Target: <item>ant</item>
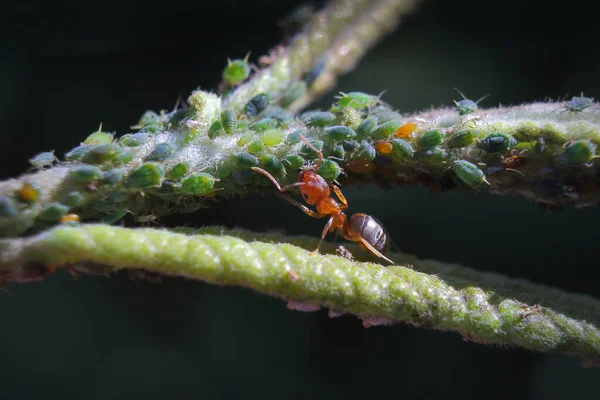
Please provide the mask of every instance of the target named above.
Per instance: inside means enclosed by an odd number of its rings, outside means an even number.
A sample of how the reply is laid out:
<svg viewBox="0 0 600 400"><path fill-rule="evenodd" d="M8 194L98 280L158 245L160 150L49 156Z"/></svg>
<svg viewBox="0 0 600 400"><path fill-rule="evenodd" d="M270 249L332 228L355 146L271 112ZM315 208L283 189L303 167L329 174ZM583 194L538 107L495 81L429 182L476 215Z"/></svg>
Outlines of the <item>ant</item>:
<svg viewBox="0 0 600 400"><path fill-rule="evenodd" d="M321 238L315 250L311 252L311 255L318 253L320 247L328 232L332 232L337 229L340 234L347 240L357 242L359 246L365 248L378 257L382 258L392 264L394 263L382 254L390 247L389 235L380 223L371 216L360 213L354 214L348 219L344 212L348 207L348 203L338 186L328 183L317 173L323 158L323 153L312 145L303 135L297 136L312 150L318 154L318 161L314 164L310 163L303 167L298 177L298 182L282 187L270 173L258 167L251 167L254 171L262 174L269 178L279 191L279 195L292 204L298 207L306 214L314 218L330 217L322 232ZM316 212L282 193L298 187L306 203L316 206ZM342 204L338 203L331 195L332 190Z"/></svg>

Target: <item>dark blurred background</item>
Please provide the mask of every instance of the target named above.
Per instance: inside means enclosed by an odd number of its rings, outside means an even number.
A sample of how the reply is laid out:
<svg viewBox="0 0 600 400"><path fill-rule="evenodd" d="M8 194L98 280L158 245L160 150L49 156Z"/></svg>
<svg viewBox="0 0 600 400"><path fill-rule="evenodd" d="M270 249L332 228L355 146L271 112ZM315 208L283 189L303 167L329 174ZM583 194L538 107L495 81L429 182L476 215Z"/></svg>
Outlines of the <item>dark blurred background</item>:
<svg viewBox="0 0 600 400"><path fill-rule="evenodd" d="M287 310L284 302L241 289L166 278L160 284L138 283L124 274L111 279L82 276L77 282L63 272L43 282L10 286L0 296L0 399L35 399L48 397L65 399L260 398L330 399L377 397L404 398L434 398L444 396L467 398L554 399L592 397L600 391L599 370L579 368L576 359L464 342L458 334L419 329L403 325L365 329L355 317L329 319L325 312L301 313ZM60 1L3 3L0 20L0 179L16 176L28 168L27 159L39 151L54 149L59 157L103 123L105 130L125 134L145 110L169 109L194 88L215 89L227 57L240 58L252 49L254 61L282 38L276 21L301 2L252 0L136 2L128 0L94 2ZM428 0L362 61L354 72L342 78L337 89L378 93L387 88L384 99L402 111L415 111L457 100L456 86L474 100L490 92L482 107L579 95L600 96L597 22L590 9L578 1L551 8L545 0L500 2ZM354 212L365 212L380 218L403 251L428 258L460 263L479 270L498 272L600 297L596 259L598 208L568 209L552 214L523 199L498 197L477 193L434 194L421 187L385 190L372 186L343 189ZM313 220L275 196L225 200L210 209L163 222L195 225L222 224L256 230L283 229L292 234L320 235L323 221ZM333 96L331 92L317 106L327 107Z"/></svg>

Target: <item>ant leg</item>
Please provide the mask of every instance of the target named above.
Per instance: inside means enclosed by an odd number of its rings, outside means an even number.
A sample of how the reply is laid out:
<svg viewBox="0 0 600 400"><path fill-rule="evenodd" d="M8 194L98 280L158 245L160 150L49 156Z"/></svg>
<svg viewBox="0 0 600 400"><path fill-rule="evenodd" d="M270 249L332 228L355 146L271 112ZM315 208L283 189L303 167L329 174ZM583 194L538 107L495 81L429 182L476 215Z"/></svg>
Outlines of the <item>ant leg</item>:
<svg viewBox="0 0 600 400"><path fill-rule="evenodd" d="M341 207L339 208L342 210L344 210L348 208L348 203L346 199L339 188L340 187L338 187L334 185L330 185L330 187L342 203L343 203Z"/></svg>
<svg viewBox="0 0 600 400"><path fill-rule="evenodd" d="M309 142L303 135L299 134L298 133L298 137L312 150L317 153L318 153L318 159L317 163L315 167L315 171L318 171L319 168L323 158L323 153Z"/></svg>
<svg viewBox="0 0 600 400"><path fill-rule="evenodd" d="M382 258L387 261L391 264L395 263L389 259L376 249L364 239L365 238L360 237L359 241L370 251L374 254L380 258Z"/></svg>
<svg viewBox="0 0 600 400"><path fill-rule="evenodd" d="M322 218L326 216L327 215L320 215L306 207L306 206L281 193L276 194L281 197L285 200L287 201L291 204L298 207L304 212L311 217L316 218Z"/></svg>
<svg viewBox="0 0 600 400"><path fill-rule="evenodd" d="M266 177L270 179L280 192L282 192L290 190L300 186L304 185L304 182L299 182L282 187L280 185L272 175L266 171L260 168L256 167L251 167L251 169L266 176Z"/></svg>
<svg viewBox="0 0 600 400"><path fill-rule="evenodd" d="M321 238L315 250L314 250L309 254L313 255L318 253L321 245L323 241L330 229L332 225L334 217L330 217L330 218L326 224L322 232Z"/></svg>

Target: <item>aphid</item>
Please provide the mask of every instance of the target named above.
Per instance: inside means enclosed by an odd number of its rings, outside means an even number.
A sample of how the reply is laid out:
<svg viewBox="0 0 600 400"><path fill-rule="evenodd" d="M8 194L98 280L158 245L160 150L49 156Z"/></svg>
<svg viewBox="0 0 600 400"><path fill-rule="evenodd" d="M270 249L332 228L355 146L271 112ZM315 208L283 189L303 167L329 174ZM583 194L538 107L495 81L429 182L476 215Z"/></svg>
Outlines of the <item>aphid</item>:
<svg viewBox="0 0 600 400"><path fill-rule="evenodd" d="M18 212L10 198L9 198L5 196L0 196L0 217L6 217L6 218L15 216L19 213Z"/></svg>
<svg viewBox="0 0 600 400"><path fill-rule="evenodd" d="M64 215L61 217L60 218L60 223L67 224L74 224L79 222L80 220L80 216L76 214L72 213Z"/></svg>
<svg viewBox="0 0 600 400"><path fill-rule="evenodd" d="M287 154L282 161L285 165L287 165L289 169L294 170L300 170L305 164L305 160L301 156L294 154Z"/></svg>
<svg viewBox="0 0 600 400"><path fill-rule="evenodd" d="M214 139L223 129L223 126L221 121L219 120L215 120L209 127L207 134L210 139Z"/></svg>
<svg viewBox="0 0 600 400"><path fill-rule="evenodd" d="M377 140L385 139L391 136L396 133L398 129L402 126L402 122L396 119L391 120L383 123L377 126L377 128L371 133L371 137Z"/></svg>
<svg viewBox="0 0 600 400"><path fill-rule="evenodd" d="M84 140L83 144L87 145L108 144L113 142L114 136L112 133L102 132L102 124L100 124L98 131L91 134Z"/></svg>
<svg viewBox="0 0 600 400"><path fill-rule="evenodd" d="M449 148L462 148L467 146L474 142L475 139L479 136L480 132L475 130L462 130L454 133L446 139L446 146Z"/></svg>
<svg viewBox="0 0 600 400"><path fill-rule="evenodd" d="M264 145L268 147L276 146L282 142L285 136L285 134L282 130L278 129L270 129L263 133L261 137L261 140Z"/></svg>
<svg viewBox="0 0 600 400"><path fill-rule="evenodd" d="M473 187L474 189L479 190L485 184L489 185L489 183L486 179L484 172L479 168L475 165L467 161L463 160L458 160L452 164L452 169L461 181L467 185Z"/></svg>
<svg viewBox="0 0 600 400"><path fill-rule="evenodd" d="M302 121L308 126L313 127L322 127L332 125L336 122L337 116L330 112L324 111L326 112L314 112L303 114L301 117Z"/></svg>
<svg viewBox="0 0 600 400"><path fill-rule="evenodd" d="M143 144L147 141L148 137L148 133L143 132L139 132L134 134L128 134L124 135L119 139L119 143L124 146L131 147L135 147L139 146Z"/></svg>
<svg viewBox="0 0 600 400"><path fill-rule="evenodd" d="M316 172L328 182L333 182L338 178L341 173L341 169L339 165L335 162L331 160L323 159L319 167Z"/></svg>
<svg viewBox="0 0 600 400"><path fill-rule="evenodd" d="M81 158L81 162L88 164L94 164L96 165L113 160L119 155L121 149L118 145L113 143L105 144L95 145L91 146Z"/></svg>
<svg viewBox="0 0 600 400"><path fill-rule="evenodd" d="M166 180L164 181L163 181L159 190L160 193L169 194L180 192L182 185L180 182L177 182Z"/></svg>
<svg viewBox="0 0 600 400"><path fill-rule="evenodd" d="M242 153L237 153L232 156L232 159L237 166L241 168L249 168L260 165L259 164L259 159L253 155L252 155L248 153L240 152Z"/></svg>
<svg viewBox="0 0 600 400"><path fill-rule="evenodd" d="M247 118L251 120L258 114L265 110L268 106L270 100L268 94L262 93L255 96L246 104L245 111Z"/></svg>
<svg viewBox="0 0 600 400"><path fill-rule="evenodd" d="M182 193L194 195L204 195L209 193L213 190L215 181L218 179L207 173L197 173L186 178L180 183L182 184L181 191Z"/></svg>
<svg viewBox="0 0 600 400"><path fill-rule="evenodd" d="M476 147L485 151L489 153L493 153L506 151L517 145L517 140L513 136L503 133L491 133L486 136L482 139L476 143Z"/></svg>
<svg viewBox="0 0 600 400"><path fill-rule="evenodd" d="M377 154L375 148L372 144L367 141L357 141L352 140L348 141L345 141L343 145L346 151L346 160L363 160L370 161L374 159Z"/></svg>
<svg viewBox="0 0 600 400"><path fill-rule="evenodd" d="M470 114L478 109L478 103L480 102L489 96L488 94L475 101L466 98L466 97L461 91L456 88L454 89L462 96L463 100L457 101L453 101L456 105L459 115L462 116Z"/></svg>
<svg viewBox="0 0 600 400"><path fill-rule="evenodd" d="M589 140L578 140L570 143L565 149L563 153L559 156L558 160L561 164L570 165L579 165L588 163L595 158L596 149L596 145Z"/></svg>
<svg viewBox="0 0 600 400"><path fill-rule="evenodd" d="M280 126L287 128L292 123L294 119L293 115L283 108L276 106L271 106L264 110L261 117L266 118L270 118L275 119Z"/></svg>
<svg viewBox="0 0 600 400"><path fill-rule="evenodd" d="M121 182L126 174L126 172L127 172L125 168L115 168L104 173L103 182L109 184L113 185Z"/></svg>
<svg viewBox="0 0 600 400"><path fill-rule="evenodd" d="M319 140L313 140L309 142L306 142L302 145L301 150L301 154L307 155L308 156L312 158L318 157L322 150L324 145L323 141ZM298 134L299 138L303 138L303 136Z"/></svg>
<svg viewBox="0 0 600 400"><path fill-rule="evenodd" d="M380 141L375 144L375 148L378 153L383 154L388 154L392 152L393 150L393 144L387 141Z"/></svg>
<svg viewBox="0 0 600 400"><path fill-rule="evenodd" d="M40 153L29 159L29 163L36 168L43 168L51 165L55 162L59 162L58 158L54 154L54 150L48 152L44 152Z"/></svg>
<svg viewBox="0 0 600 400"><path fill-rule="evenodd" d="M228 64L223 71L222 76L223 80L227 85L231 86L235 86L241 83L249 77L251 68L248 63L248 59L250 55L250 51L243 60L241 59L232 60L228 59Z"/></svg>
<svg viewBox="0 0 600 400"><path fill-rule="evenodd" d="M402 160L407 161L411 160L414 155L414 150L411 144L402 139L394 139L391 141L392 145L392 149L395 156Z"/></svg>
<svg viewBox="0 0 600 400"><path fill-rule="evenodd" d="M378 96L371 95L361 92L352 92L346 93L340 92L340 96L335 97L338 99L335 109L339 111L343 108L348 107L356 109L365 109L370 108L376 105L379 100Z"/></svg>
<svg viewBox="0 0 600 400"><path fill-rule="evenodd" d="M250 143L255 136L255 132L253 131L248 131L241 135L240 137L236 143L239 147L245 146L246 144Z"/></svg>
<svg viewBox="0 0 600 400"><path fill-rule="evenodd" d="M82 204L84 200L84 196L79 192L75 191L68 193L63 202L63 203L72 208L82 205Z"/></svg>
<svg viewBox="0 0 600 400"><path fill-rule="evenodd" d="M370 118L367 118L360 124L356 130L357 138L360 139L364 139L371 135L371 134L375 129L377 126L378 121L377 118L373 117L368 117Z"/></svg>
<svg viewBox="0 0 600 400"><path fill-rule="evenodd" d="M29 203L29 204L34 203L39 199L40 195L40 190L38 185L34 183L29 182L25 182L17 192L16 195L17 199L22 202Z"/></svg>
<svg viewBox="0 0 600 400"><path fill-rule="evenodd" d="M346 125L354 130L358 129L358 128L362 122L361 112L355 109L347 107L349 108L344 108L341 112L341 119L340 121L342 125Z"/></svg>
<svg viewBox="0 0 600 400"><path fill-rule="evenodd" d="M164 169L160 164L154 163L145 163L132 170L127 179L126 184L130 189L144 189L154 187L158 187L161 183L164 177Z"/></svg>
<svg viewBox="0 0 600 400"><path fill-rule="evenodd" d="M55 221L60 220L63 216L67 214L69 210L69 207L59 203L55 202L51 202L44 207L37 216L38 219L44 221Z"/></svg>
<svg viewBox="0 0 600 400"><path fill-rule="evenodd" d="M174 152L176 150L175 146L169 143L159 143L145 159L145 161L163 161L169 158Z"/></svg>
<svg viewBox="0 0 600 400"><path fill-rule="evenodd" d="M233 134L237 126L237 117L236 113L230 110L224 110L221 114L220 119L221 117L221 122L223 129L229 134Z"/></svg>
<svg viewBox="0 0 600 400"><path fill-rule="evenodd" d="M100 180L104 178L104 172L97 167L90 165L84 165L79 167L72 171L72 175L75 180L82 183L90 183L94 181Z"/></svg>
<svg viewBox="0 0 600 400"><path fill-rule="evenodd" d="M182 177L189 172L189 165L187 162L183 161L173 166L171 170L168 175L169 177L174 179L178 179Z"/></svg>
<svg viewBox="0 0 600 400"><path fill-rule="evenodd" d="M80 159L83 155L93 147L89 145L81 145L74 148L67 152L64 156L66 161L76 161Z"/></svg>
<svg viewBox="0 0 600 400"><path fill-rule="evenodd" d="M418 137L417 143L419 148L424 150L433 148L442 143L445 137L445 133L439 130L429 130Z"/></svg>
<svg viewBox="0 0 600 400"><path fill-rule="evenodd" d="M335 146L331 150L329 158L332 158L340 160L344 160L346 152L344 147L342 147L344 146L340 144Z"/></svg>
<svg viewBox="0 0 600 400"><path fill-rule="evenodd" d="M582 92L580 97L576 96L572 97L572 99L566 102L560 107L558 109L551 111L553 112L561 108L565 108L561 113L567 112L574 113L581 112L586 109L594 105L594 99L590 98L584 97Z"/></svg>
<svg viewBox="0 0 600 400"><path fill-rule="evenodd" d="M281 196L293 205L298 207L309 216L316 218L330 217L323 230L317 248L310 254L317 254L327 233L337 230L343 237L350 241L357 242L361 247L365 248L377 256L391 263L393 262L382 254L389 248L389 236L380 223L373 218L365 214L354 214L349 220L343 211L349 206L339 187L334 184L328 184L325 179L316 173L324 160L322 152L310 144L304 137L300 135L300 139L318 155L318 161L314 164L310 163L302 169L298 178L298 182L282 187L273 176L261 168L253 167L254 171L262 174L269 178L281 194ZM305 202L316 207L316 212L282 193L295 188L299 188ZM331 195L332 190L342 204L336 201Z"/></svg>
<svg viewBox="0 0 600 400"><path fill-rule="evenodd" d="M145 132L152 133L158 133L164 129L164 123L159 115L152 111L146 111L142 116L137 124L131 127L131 129L140 129Z"/></svg>
<svg viewBox="0 0 600 400"><path fill-rule="evenodd" d="M352 139L356 137L356 133L351 128L341 125L337 125L339 126L334 126L325 128L324 131L325 135L334 140L345 140Z"/></svg>
<svg viewBox="0 0 600 400"><path fill-rule="evenodd" d="M262 167L273 175L280 177L285 176L286 172L282 162L274 156L270 154L265 154L260 157L260 162Z"/></svg>
<svg viewBox="0 0 600 400"><path fill-rule="evenodd" d="M414 153L414 157L425 164L438 165L443 163L449 158L449 154L444 150L438 147L434 147L436 148L425 150L419 151Z"/></svg>
<svg viewBox="0 0 600 400"><path fill-rule="evenodd" d="M143 215L135 216L135 221L143 225L149 226L147 225L153 224L158 225L158 217L154 215L150 214L146 215Z"/></svg>
<svg viewBox="0 0 600 400"><path fill-rule="evenodd" d="M263 151L264 147L263 141L259 140L255 140L249 144L246 150L250 153L253 154L257 154Z"/></svg>
<svg viewBox="0 0 600 400"><path fill-rule="evenodd" d="M409 121L409 122L405 123L399 127L396 131L394 135L395 136L399 138L404 138L408 136L412 133L414 132L418 125L414 123Z"/></svg>
<svg viewBox="0 0 600 400"><path fill-rule="evenodd" d="M259 120L250 125L250 129L251 129L256 132L260 133L261 132L267 131L267 130L276 128L278 124L278 120L271 118L263 118Z"/></svg>

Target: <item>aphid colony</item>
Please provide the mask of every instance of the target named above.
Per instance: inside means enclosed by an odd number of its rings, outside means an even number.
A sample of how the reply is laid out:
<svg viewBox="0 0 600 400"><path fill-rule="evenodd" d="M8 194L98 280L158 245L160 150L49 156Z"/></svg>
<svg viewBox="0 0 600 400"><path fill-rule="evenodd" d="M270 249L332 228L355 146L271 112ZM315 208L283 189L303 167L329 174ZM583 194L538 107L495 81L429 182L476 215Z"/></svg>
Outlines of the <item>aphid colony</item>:
<svg viewBox="0 0 600 400"><path fill-rule="evenodd" d="M307 74L306 78L293 83L278 96L263 92L251 98L239 114L231 109L222 110L205 125L195 126L189 124L201 111L202 102L189 101L191 106L168 113L146 112L135 127L140 132L123 135L116 141L112 134L99 130L93 133L82 143L65 154L63 164L71 169L65 187L42 205L36 205L42 196L40 184L30 181L25 181L12 197L0 196L0 236L21 234L37 224L76 223L79 218L75 212L92 210L91 217L109 223L117 222L127 214L130 202L140 195L157 197L170 202L176 208L196 204L199 197L212 197L215 193L232 194L246 192L248 187L263 184L257 172L286 187L299 183L290 172L299 172L301 183L307 177L320 182L322 197L307 204L316 205L333 201L327 191L333 191L342 203L328 212L317 211L316 215L331 215L323 236L331 229L339 229L346 238L355 241L364 239L378 251L384 250L363 229L376 231L377 223L371 222L359 229L359 222L371 221L368 216L341 217L346 204L335 185L323 187L321 180L330 185L343 173L369 175L381 170L396 171L407 170L439 177L449 173L465 185L478 190L489 184L486 175L501 170L518 173L515 178L526 177L520 170L535 156L556 170L583 169L593 166L598 145L590 139L557 141L519 132L493 132L485 134L476 127L477 117L470 117L481 100L473 101L465 98L455 103L460 123L450 126L437 126L429 121L408 120L381 102L379 97L359 92L341 93L329 110L306 111L297 117L285 109L305 94L314 74ZM223 149L216 162L206 162L207 167L199 170L177 154L191 143L203 144L229 137L236 147ZM231 61L223 78L233 86L245 80L249 71L244 65L246 59ZM39 171L59 161L52 151L33 156L29 163ZM564 104L566 111L580 112L592 105L594 101L581 95ZM171 139L158 143L154 137L169 130ZM318 73L323 60L319 60L310 73ZM145 149L142 157L139 149Z"/></svg>

